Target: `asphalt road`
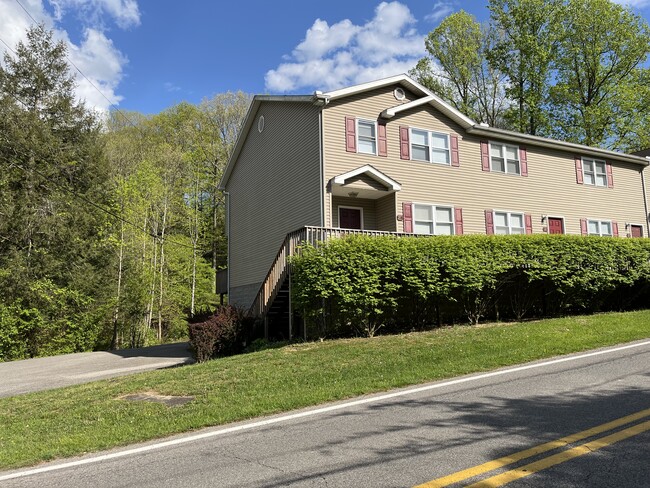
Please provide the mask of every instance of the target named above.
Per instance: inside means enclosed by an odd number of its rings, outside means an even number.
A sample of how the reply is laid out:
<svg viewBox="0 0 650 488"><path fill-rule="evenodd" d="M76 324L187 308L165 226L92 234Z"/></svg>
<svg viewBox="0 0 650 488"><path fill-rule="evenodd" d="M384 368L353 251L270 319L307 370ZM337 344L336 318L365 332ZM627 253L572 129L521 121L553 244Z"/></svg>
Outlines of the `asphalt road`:
<svg viewBox="0 0 650 488"><path fill-rule="evenodd" d="M114 351L79 353L0 363L0 397L12 396L25 393L56 388L149 370L170 367L194 362L188 343L175 343L136 349L129 349Z"/></svg>
<svg viewBox="0 0 650 488"><path fill-rule="evenodd" d="M369 397L218 428L131 447L71 460L38 466L41 472L22 470L17 478L7 479L8 473L0 473L0 485L14 487L155 487L202 486L227 487L403 487L414 486L524 451L520 461L509 465L510 458L477 477L461 478L456 486L464 486L533 462L549 464L552 458L576 451L584 454L508 484L513 487L629 487L650 486L650 370L650 340L619 347L511 368ZM527 450L538 446L538 453L531 456ZM620 418L618 425L607 424ZM482 486L501 486L495 483Z"/></svg>

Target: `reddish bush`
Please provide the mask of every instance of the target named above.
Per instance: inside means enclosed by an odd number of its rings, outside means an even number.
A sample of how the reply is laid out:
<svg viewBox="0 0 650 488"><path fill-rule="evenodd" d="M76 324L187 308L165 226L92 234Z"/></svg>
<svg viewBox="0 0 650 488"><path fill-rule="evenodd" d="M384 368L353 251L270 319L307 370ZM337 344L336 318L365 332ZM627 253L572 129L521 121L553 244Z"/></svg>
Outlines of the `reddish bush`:
<svg viewBox="0 0 650 488"><path fill-rule="evenodd" d="M208 318L203 322L189 325L190 343L195 353L195 357L198 362L202 362L216 356L227 356L242 352L245 346L245 327L246 319L243 313L238 309L229 305L220 307Z"/></svg>

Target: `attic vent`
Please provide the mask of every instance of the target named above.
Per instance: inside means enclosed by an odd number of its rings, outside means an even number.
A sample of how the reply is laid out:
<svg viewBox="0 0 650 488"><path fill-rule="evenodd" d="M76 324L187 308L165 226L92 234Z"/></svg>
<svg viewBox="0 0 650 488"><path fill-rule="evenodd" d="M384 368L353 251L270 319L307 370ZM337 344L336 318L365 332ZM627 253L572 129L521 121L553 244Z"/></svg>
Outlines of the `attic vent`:
<svg viewBox="0 0 650 488"><path fill-rule="evenodd" d="M405 99L405 93L403 89L398 87L399 88L395 88L394 92L394 96L397 100L401 101Z"/></svg>
<svg viewBox="0 0 650 488"><path fill-rule="evenodd" d="M265 124L265 120L263 115L261 115L258 120L258 132L261 133L264 129Z"/></svg>

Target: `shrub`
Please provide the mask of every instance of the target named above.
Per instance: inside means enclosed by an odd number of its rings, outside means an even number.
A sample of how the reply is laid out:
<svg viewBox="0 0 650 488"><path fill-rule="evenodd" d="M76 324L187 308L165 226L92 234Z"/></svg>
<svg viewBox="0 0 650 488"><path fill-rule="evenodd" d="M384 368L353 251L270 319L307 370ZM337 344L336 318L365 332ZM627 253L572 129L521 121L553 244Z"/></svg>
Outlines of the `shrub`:
<svg viewBox="0 0 650 488"><path fill-rule="evenodd" d="M409 330L441 323L443 315L449 321L465 320L474 325L485 317L521 319L526 316L541 316L624 308L626 304L649 303L650 263L650 241L646 239L621 239L562 235L502 236L469 235L465 236L438 236L411 238L349 236L313 246L305 245L293 259L292 293L296 310L303 310L313 335L320 337L355 335L373 336L381 327L392 331Z"/></svg>
<svg viewBox="0 0 650 488"><path fill-rule="evenodd" d="M229 305L219 307L219 308L203 322L189 324L189 330L190 344L194 351L196 360L202 362L217 356L227 356L243 352L246 344L250 321L242 311Z"/></svg>

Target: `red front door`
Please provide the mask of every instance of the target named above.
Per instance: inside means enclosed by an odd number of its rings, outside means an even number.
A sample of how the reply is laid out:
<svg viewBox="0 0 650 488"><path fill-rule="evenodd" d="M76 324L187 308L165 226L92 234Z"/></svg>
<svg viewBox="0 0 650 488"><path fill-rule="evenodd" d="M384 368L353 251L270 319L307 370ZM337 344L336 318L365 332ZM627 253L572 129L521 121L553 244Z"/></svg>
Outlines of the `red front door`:
<svg viewBox="0 0 650 488"><path fill-rule="evenodd" d="M549 217L548 220L548 224L549 234L562 234L564 233L563 224L563 219L561 218L555 218Z"/></svg>
<svg viewBox="0 0 650 488"><path fill-rule="evenodd" d="M631 237L634 237L639 238L643 237L643 230L642 226L638 225L631 225L630 228L630 233Z"/></svg>
<svg viewBox="0 0 650 488"><path fill-rule="evenodd" d="M361 209L347 208L339 207L339 227L343 228L352 229L362 229L361 222Z"/></svg>

